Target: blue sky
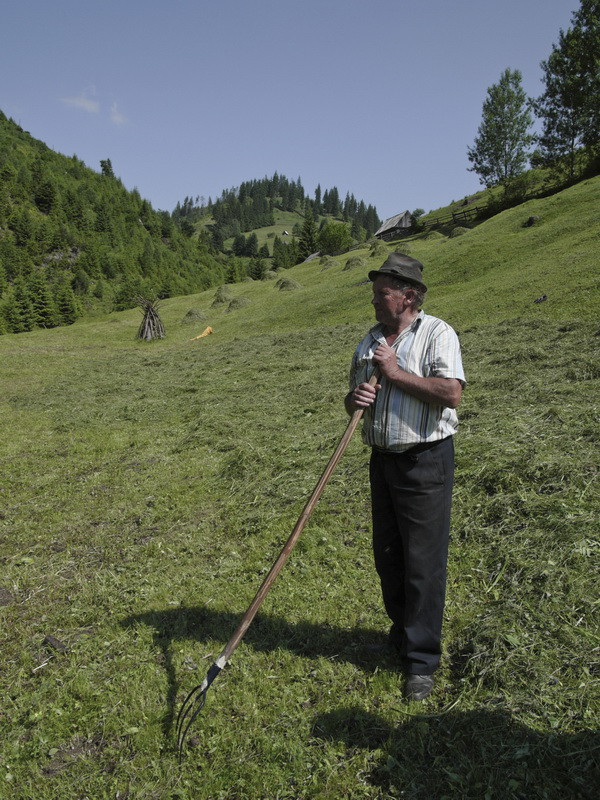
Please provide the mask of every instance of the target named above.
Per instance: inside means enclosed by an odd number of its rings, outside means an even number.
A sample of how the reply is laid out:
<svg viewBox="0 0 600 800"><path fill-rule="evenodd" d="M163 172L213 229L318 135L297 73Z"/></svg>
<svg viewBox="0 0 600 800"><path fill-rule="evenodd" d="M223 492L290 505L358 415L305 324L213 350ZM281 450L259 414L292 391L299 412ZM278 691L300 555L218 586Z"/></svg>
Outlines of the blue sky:
<svg viewBox="0 0 600 800"><path fill-rule="evenodd" d="M534 97L542 92L540 61L548 56L561 28L567 28L579 0L302 0L168 0L20 0L4 4L0 29L0 110L54 150L79 157L95 171L106 157L127 188L136 188L155 208L170 210L187 196L218 197L223 189L277 172L293 179L300 177L307 193L337 186L343 198L347 191L375 206L381 218L420 207L428 211L477 191L480 181L468 168L466 150L476 136L487 89L507 67L522 70L524 89Z"/></svg>

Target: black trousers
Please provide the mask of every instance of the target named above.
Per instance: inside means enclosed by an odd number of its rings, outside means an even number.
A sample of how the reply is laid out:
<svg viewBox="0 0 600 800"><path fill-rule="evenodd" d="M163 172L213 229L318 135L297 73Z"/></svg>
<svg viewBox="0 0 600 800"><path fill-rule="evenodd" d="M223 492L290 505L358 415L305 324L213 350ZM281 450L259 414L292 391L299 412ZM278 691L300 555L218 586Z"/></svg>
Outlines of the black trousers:
<svg viewBox="0 0 600 800"><path fill-rule="evenodd" d="M431 445L420 445L406 453L394 454L373 450L370 465L373 530L373 545L375 565L380 578L385 609L392 622L390 638L400 654L405 671L412 674L432 674L439 665L441 653L441 635L445 594L447 557L454 470L454 452L453 437Z"/></svg>

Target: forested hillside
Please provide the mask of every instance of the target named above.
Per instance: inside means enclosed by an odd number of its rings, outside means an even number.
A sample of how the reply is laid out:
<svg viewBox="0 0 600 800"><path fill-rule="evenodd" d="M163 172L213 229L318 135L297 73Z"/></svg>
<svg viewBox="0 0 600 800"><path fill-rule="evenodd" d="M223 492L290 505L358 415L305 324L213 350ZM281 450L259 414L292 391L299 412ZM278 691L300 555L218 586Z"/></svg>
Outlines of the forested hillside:
<svg viewBox="0 0 600 800"><path fill-rule="evenodd" d="M217 249L222 250L225 240L251 230L271 226L275 223L274 211L295 212L305 215L308 207L312 213L315 221L321 220L321 227L328 221L323 218L329 216L351 224L351 236L359 242L373 235L381 223L375 207L358 200L348 191L343 202L337 187L322 190L320 184L315 188L314 199L306 194L300 176L295 182L275 172L272 177L243 182L239 187L224 190L220 198L214 201L198 197L195 202L190 196L177 206L173 213L174 219L192 224L210 217L213 240Z"/></svg>
<svg viewBox="0 0 600 800"><path fill-rule="evenodd" d="M210 252L204 237L192 238L179 228L167 211L155 211L137 190L127 191L113 172L110 160L101 161L101 174L89 168L75 156L70 158L52 151L0 112L0 292L3 312L0 319L5 331L19 332L29 330L35 326L52 327L73 322L78 316L95 307L116 309L130 307L134 296L143 293L165 297L204 289L224 279L225 270Z"/></svg>

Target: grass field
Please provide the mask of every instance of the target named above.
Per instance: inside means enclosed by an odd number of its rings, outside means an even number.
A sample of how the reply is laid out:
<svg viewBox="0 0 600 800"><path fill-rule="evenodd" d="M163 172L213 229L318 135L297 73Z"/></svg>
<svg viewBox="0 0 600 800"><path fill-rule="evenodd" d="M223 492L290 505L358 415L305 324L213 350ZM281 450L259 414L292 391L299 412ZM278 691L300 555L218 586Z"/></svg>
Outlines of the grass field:
<svg viewBox="0 0 600 800"><path fill-rule="evenodd" d="M600 179L496 216L460 237L417 237L406 243L425 264L430 293L425 309L448 320L459 331L469 384L462 403L443 658L436 691L424 704L405 703L396 664L370 654L366 645L382 640L387 625L372 564L366 450L355 435L288 563L231 662L212 685L181 767L174 746L174 719L184 694L201 679L232 633L288 535L347 424L342 403L351 351L372 321L366 271L382 261L361 250L364 266L346 270L344 255L326 269L316 260L288 272L302 288L279 292L275 280L236 284L231 292L250 301L235 311L213 303L215 291L164 301L161 310L168 338L148 344L134 341L140 312L123 312L64 328L0 337L2 453L0 459L0 611L1 625L0 796L20 800L166 800L290 800L495 798L595 799L600 785L598 575L598 252ZM207 316L198 326L181 324L191 307ZM535 226L522 227L531 214L540 217ZM214 334L194 340L210 324Z"/></svg>

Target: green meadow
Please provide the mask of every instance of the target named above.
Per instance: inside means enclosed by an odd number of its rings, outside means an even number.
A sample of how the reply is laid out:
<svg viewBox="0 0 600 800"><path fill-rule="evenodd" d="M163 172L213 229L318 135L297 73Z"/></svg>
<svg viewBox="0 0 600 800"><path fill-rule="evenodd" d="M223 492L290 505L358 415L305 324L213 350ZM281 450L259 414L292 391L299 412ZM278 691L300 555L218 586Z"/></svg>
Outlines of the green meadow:
<svg viewBox="0 0 600 800"><path fill-rule="evenodd" d="M434 694L420 705L402 700L402 678L392 657L374 657L367 645L382 641L388 627L371 558L367 450L356 433L287 563L230 663L213 683L180 765L173 730L181 701L221 652L281 549L347 425L343 404L351 352L373 321L367 272L385 259L368 245L347 255L300 264L284 274L300 286L285 291L276 278L227 286L230 297L215 303L215 291L164 300L159 308L168 336L150 343L135 341L141 313L129 310L55 329L1 336L0 455L0 797L22 800L303 800L586 799L596 798L600 787L598 573L599 307L598 278L600 178L595 178L548 198L524 203L457 235L434 232L387 244L402 247L424 262L429 294L424 309L449 321L460 334L468 383L459 412L456 483L442 664ZM195 323L183 323L191 308L199 312Z"/></svg>

